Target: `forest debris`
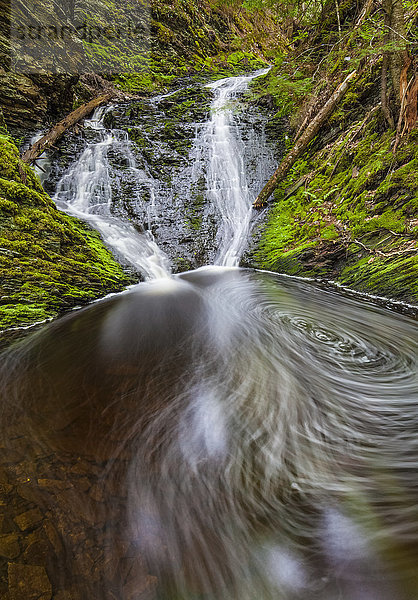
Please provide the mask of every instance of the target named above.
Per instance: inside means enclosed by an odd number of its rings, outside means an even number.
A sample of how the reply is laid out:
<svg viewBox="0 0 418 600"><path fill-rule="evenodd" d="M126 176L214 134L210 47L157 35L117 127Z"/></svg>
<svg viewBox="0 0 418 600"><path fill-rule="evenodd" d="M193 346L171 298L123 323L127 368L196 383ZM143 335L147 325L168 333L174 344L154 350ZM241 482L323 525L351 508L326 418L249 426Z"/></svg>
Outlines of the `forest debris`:
<svg viewBox="0 0 418 600"><path fill-rule="evenodd" d="M313 172L306 174L300 178L297 182L286 188L285 193L284 199L286 199L293 195L300 187L306 183L314 176L314 172Z"/></svg>
<svg viewBox="0 0 418 600"><path fill-rule="evenodd" d="M412 242L408 247L401 250L397 250L390 252L384 252L367 246L358 239L354 239L350 241L360 246L367 251L372 254L380 256L385 258L398 255L402 255L410 253L416 253L417 250L415 242Z"/></svg>
<svg viewBox="0 0 418 600"><path fill-rule="evenodd" d="M320 111L307 127L304 132L296 142L293 147L280 163L273 175L261 191L253 205L254 208L262 208L267 202L277 185L284 177L315 136L323 124L347 91L350 83L357 74L357 71L352 71L336 89Z"/></svg>

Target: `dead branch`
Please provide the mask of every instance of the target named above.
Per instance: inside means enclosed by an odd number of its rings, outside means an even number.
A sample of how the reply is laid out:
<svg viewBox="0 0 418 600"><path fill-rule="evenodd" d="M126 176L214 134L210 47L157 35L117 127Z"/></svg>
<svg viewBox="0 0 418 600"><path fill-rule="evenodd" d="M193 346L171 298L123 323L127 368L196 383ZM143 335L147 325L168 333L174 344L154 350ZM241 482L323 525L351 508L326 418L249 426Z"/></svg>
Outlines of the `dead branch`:
<svg viewBox="0 0 418 600"><path fill-rule="evenodd" d="M403 250L399 250L390 252L384 252L367 246L356 238L349 243L354 243L360 246L371 254L374 254L386 258L393 256L402 255L410 253L416 253L417 249L414 242L414 247L410 247Z"/></svg>
<svg viewBox="0 0 418 600"><path fill-rule="evenodd" d="M393 154L395 154L401 139L402 127L404 120L404 116L408 91L414 80L412 78L408 84L407 77L407 72L412 61L409 56L402 70L400 78L400 90L401 104L397 126L396 131L396 136L394 145L393 150Z"/></svg>

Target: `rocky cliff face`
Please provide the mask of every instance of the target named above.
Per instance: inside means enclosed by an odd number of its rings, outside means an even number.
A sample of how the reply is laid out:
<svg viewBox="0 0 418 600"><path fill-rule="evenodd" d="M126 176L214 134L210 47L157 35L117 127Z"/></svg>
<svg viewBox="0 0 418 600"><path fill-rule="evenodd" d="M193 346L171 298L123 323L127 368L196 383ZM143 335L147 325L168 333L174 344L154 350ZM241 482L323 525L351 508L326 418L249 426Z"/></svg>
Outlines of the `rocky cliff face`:
<svg viewBox="0 0 418 600"><path fill-rule="evenodd" d="M17 138L27 138L29 134L56 121L96 93L105 78L121 90L135 94L137 99L179 84L179 79L195 74L231 74L260 67L260 57L265 56L281 41L275 23L268 15L252 17L243 10L238 14L228 7L221 10L207 0L155 0L150 4L135 0L122 3L114 0L62 0L60 11L55 1L14 0L11 23L16 29L12 45L8 26L0 26L0 224L0 328L32 323L56 315L61 311L120 289L131 280L103 246L99 236L84 224L59 212L30 168L20 162L17 144L9 134ZM143 131L126 122L126 130L133 141L140 145ZM68 137L63 141L70 163L73 159L73 149ZM198 225L191 209L189 226L194 232ZM187 97L179 105L188 108L196 101ZM181 147L174 150L180 157ZM63 153L60 143L60 162ZM177 131L173 126L173 140Z"/></svg>
<svg viewBox="0 0 418 600"><path fill-rule="evenodd" d="M45 119L52 119L58 114L71 108L72 100L71 88L77 80L74 75L81 66L82 43L69 45L61 34L62 28L69 27L69 16L57 9L58 4L50 0L44 2L14 2L7 9L7 3L2 3L0 9L7 18L2 20L0 27L0 104L3 110L5 119L11 131L20 137L28 130L33 130L41 126ZM55 34L49 27L54 27L53 22L58 24ZM59 69L58 62L66 68Z"/></svg>
<svg viewBox="0 0 418 600"><path fill-rule="evenodd" d="M228 8L218 9L207 0L178 1L154 0L150 3L131 0L121 3L114 0L67 0L56 3L51 0L41 3L31 0L15 0L11 14L12 40L9 28L4 23L0 30L0 101L9 130L20 137L26 132L53 122L71 110L73 104L84 100L93 90L84 90L80 75L90 73L100 74L125 91L143 94L166 89L176 78L199 72L219 71L226 67L245 70L249 60L265 55L281 41L276 24L268 15L253 17L242 10L239 14Z"/></svg>

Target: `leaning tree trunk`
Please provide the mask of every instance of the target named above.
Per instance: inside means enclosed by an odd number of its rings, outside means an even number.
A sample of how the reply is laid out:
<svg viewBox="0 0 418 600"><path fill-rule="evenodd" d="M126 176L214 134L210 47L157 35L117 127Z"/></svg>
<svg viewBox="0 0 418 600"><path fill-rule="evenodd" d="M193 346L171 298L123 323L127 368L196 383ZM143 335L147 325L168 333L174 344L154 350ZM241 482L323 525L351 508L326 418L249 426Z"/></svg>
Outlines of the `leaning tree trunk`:
<svg viewBox="0 0 418 600"><path fill-rule="evenodd" d="M304 151L315 136L323 124L347 91L352 80L358 72L352 71L334 92L316 116L311 122L296 142L292 149L284 158L273 175L261 191L253 205L254 208L260 208L264 206L278 184L286 175L289 170L297 159Z"/></svg>
<svg viewBox="0 0 418 600"><path fill-rule="evenodd" d="M389 51L385 50L383 54L381 73L381 105L383 114L391 129L395 129L394 119L390 108L388 96L388 73L390 57ZM391 4L391 0L383 0L384 16L384 35L383 42L385 46L390 40Z"/></svg>

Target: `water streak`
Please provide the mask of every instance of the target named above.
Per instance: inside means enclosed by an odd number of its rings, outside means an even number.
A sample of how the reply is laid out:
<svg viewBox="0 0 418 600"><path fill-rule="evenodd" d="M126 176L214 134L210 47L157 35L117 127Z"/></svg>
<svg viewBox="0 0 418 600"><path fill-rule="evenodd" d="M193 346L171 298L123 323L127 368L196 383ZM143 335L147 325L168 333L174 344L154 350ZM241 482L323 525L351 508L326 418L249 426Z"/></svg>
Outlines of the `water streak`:
<svg viewBox="0 0 418 600"><path fill-rule="evenodd" d="M372 305L282 277L214 267L151 281L58 321L3 357L0 382L4 397L0 416L2 423L3 473L18 486L7 485L6 517L11 520L22 493L44 516L46 532L57 526L62 540L45 556L55 591L79 600L129 600L133 598L155 600L305 600L415 600L418 593L416 565L418 559L417 322Z"/></svg>
<svg viewBox="0 0 418 600"><path fill-rule="evenodd" d="M0 505L3 509L0 572L9 596L45 597L98 600L413 600L418 597L418 438L417 321L362 301L289 278L236 269L249 230L252 193L245 172L243 153L246 147L230 102L248 86L249 76L210 83L215 93L211 118L197 134L194 150L198 169L207 164L206 181L220 217L217 265L167 278L167 262L148 231L140 235L115 208L109 153L119 153L125 161L127 176L154 191L154 181L139 169L125 133L103 127L103 108L86 124L94 139L59 184L55 201L66 210L93 223L111 246L144 273L149 281L60 319L2 355L0 426ZM25 587L34 564L37 584L46 589Z"/></svg>
<svg viewBox="0 0 418 600"><path fill-rule="evenodd" d="M252 204L255 199L255 190L251 188L248 175L248 161L252 159L256 162L259 155L261 146L265 146L265 140L259 135L254 135L250 140L244 140L241 133L239 115L235 113L238 107L235 100L244 93L253 79L267 72L269 69L259 71L250 76L232 77L219 80L207 85L215 94L211 107L211 118L205 125L197 138L195 162L197 166L202 158L205 164L207 191L218 212L220 224L217 239L218 252L214 264L225 266L237 266L247 243L252 213ZM264 179L263 166L259 160L255 178L258 186Z"/></svg>
<svg viewBox="0 0 418 600"><path fill-rule="evenodd" d="M72 215L85 220L101 233L105 242L122 261L135 267L148 279L168 276L170 271L169 260L156 243L150 230L153 215L148 213L148 229L142 233L138 232L123 213L118 215L113 202L112 182L109 165L109 154L111 150L121 155L120 161L126 165L125 178L133 178L133 186L147 185L152 199L155 193L155 182L142 170L137 168L136 160L126 132L117 129L107 130L103 123L107 108L99 107L95 112L91 120L85 121L85 127L95 132L95 140L89 143L79 158L58 183L54 200L59 208ZM152 210L153 203L148 203Z"/></svg>

